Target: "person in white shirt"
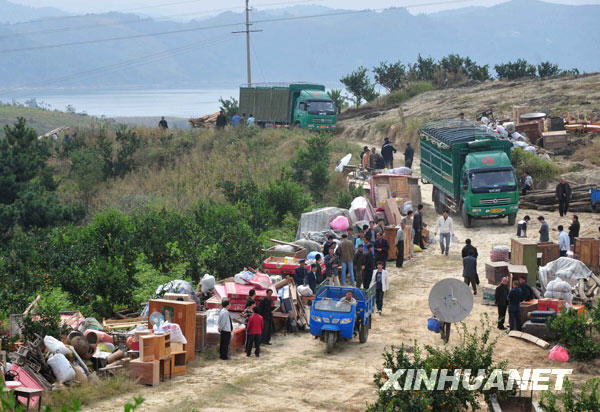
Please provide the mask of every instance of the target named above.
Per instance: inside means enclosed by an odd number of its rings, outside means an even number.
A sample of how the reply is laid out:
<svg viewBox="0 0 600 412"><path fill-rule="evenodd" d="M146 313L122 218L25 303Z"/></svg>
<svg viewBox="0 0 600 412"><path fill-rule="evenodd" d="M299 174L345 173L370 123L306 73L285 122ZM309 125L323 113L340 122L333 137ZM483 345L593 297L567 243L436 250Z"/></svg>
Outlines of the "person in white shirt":
<svg viewBox="0 0 600 412"><path fill-rule="evenodd" d="M564 230L564 226L560 225L558 227L559 232L559 236L558 238L560 250L560 255L561 257L566 256L570 246L570 239L568 235Z"/></svg>
<svg viewBox="0 0 600 412"><path fill-rule="evenodd" d="M454 235L453 223L452 219L448 214L448 210L444 210L442 215L438 220L434 229L434 235L440 234L440 241L441 253L447 255L448 257L449 251L451 237Z"/></svg>

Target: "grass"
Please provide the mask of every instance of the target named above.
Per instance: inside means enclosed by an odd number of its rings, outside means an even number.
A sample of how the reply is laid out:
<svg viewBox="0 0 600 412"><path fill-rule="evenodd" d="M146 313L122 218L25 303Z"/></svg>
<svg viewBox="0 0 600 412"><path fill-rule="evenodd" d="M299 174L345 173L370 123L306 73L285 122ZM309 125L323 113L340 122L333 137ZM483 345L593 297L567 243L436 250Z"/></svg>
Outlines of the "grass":
<svg viewBox="0 0 600 412"><path fill-rule="evenodd" d="M584 161L586 160L597 166L600 166L600 141L594 140L588 144L580 147L576 151L572 156L572 160L577 161ZM583 165L579 164L571 167L580 166L583 168Z"/></svg>

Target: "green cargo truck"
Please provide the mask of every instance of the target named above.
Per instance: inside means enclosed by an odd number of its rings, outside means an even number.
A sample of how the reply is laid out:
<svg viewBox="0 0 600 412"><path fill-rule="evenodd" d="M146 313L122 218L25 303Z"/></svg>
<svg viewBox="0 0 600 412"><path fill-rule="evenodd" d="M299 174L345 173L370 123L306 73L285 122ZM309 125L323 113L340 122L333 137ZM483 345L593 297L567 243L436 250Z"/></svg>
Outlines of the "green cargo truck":
<svg viewBox="0 0 600 412"><path fill-rule="evenodd" d="M320 85L296 83L297 84L259 85L240 88L239 112L254 116L257 124L262 127L287 127L291 126L314 130L334 130L336 126L336 106L325 91L325 86Z"/></svg>
<svg viewBox="0 0 600 412"><path fill-rule="evenodd" d="M461 120L444 120L426 124L419 130L421 161L421 172L423 183L433 183L433 200L437 214L447 208L456 213L460 213L465 227L470 227L473 218L493 218L508 217L508 225L514 225L519 203L518 185L511 162L511 143L500 138L483 126L472 122Z"/></svg>

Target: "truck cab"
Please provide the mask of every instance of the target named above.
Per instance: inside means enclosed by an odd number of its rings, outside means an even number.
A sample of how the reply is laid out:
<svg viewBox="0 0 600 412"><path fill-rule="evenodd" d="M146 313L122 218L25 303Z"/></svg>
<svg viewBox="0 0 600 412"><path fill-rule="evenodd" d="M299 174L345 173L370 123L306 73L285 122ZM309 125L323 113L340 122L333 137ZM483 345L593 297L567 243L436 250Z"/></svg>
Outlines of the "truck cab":
<svg viewBox="0 0 600 412"><path fill-rule="evenodd" d="M460 211L465 225L470 226L472 217L480 218L508 216L509 225L513 225L518 209L519 197L517 180L509 158L505 152L491 151L469 153L466 157L461 176L462 206Z"/></svg>
<svg viewBox="0 0 600 412"><path fill-rule="evenodd" d="M302 128L312 130L336 130L336 109L335 105L326 92L318 90L301 90L295 98L295 106L293 112L293 124Z"/></svg>

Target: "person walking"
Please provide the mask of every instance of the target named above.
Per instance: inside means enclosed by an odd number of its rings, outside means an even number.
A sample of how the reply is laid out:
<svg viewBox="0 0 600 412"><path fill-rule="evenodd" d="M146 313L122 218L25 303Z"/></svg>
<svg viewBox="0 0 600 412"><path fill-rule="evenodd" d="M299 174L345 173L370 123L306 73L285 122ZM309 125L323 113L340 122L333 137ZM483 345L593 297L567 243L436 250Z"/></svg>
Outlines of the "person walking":
<svg viewBox="0 0 600 412"><path fill-rule="evenodd" d="M419 204L417 207L417 211L414 215L413 220L414 238L413 243L419 246L422 250L426 249L423 239L422 233L424 225L423 224L423 205Z"/></svg>
<svg viewBox="0 0 600 412"><path fill-rule="evenodd" d="M558 225L557 229L558 229L559 233L558 240L560 251L560 256L563 257L567 256L567 251L569 250L570 244L570 240L562 225Z"/></svg>
<svg viewBox="0 0 600 412"><path fill-rule="evenodd" d="M406 148L404 153L405 163L405 167L410 168L412 168L412 166L414 155L414 150L410 143L406 143Z"/></svg>
<svg viewBox="0 0 600 412"><path fill-rule="evenodd" d="M272 313L274 309L272 297L273 291L272 289L267 289L266 296L262 298L259 304L258 312L262 317L264 322L261 336L261 340L262 344L271 345L271 341L270 343L273 327L273 315Z"/></svg>
<svg viewBox="0 0 600 412"><path fill-rule="evenodd" d="M389 243L382 233L377 233L377 239L375 243L376 259L383 263L383 268L385 269L389 253Z"/></svg>
<svg viewBox="0 0 600 412"><path fill-rule="evenodd" d="M465 241L465 245L461 251L461 255L463 259L469 255L469 251L472 251L475 258L478 258L478 253L477 248L472 245L471 239L466 239Z"/></svg>
<svg viewBox="0 0 600 412"><path fill-rule="evenodd" d="M329 285L340 286L338 275L338 270L340 263L338 256L334 252L334 248L329 248L329 252L324 261L326 269L326 275Z"/></svg>
<svg viewBox="0 0 600 412"><path fill-rule="evenodd" d="M540 216L537 218L541 225L539 231L540 236L539 239L539 243L549 242L549 229L548 225L545 221L545 218L542 216Z"/></svg>
<svg viewBox="0 0 600 412"><path fill-rule="evenodd" d="M522 300L522 291L519 284L519 280L514 279L512 283L512 288L508 294L508 302L509 322L509 326L510 330L516 330L521 331L521 323L520 308L520 304Z"/></svg>
<svg viewBox="0 0 600 412"><path fill-rule="evenodd" d="M396 247L396 268L402 268L404 259L404 252L405 230L405 226L404 222L401 222L399 227L396 233L395 241Z"/></svg>
<svg viewBox="0 0 600 412"><path fill-rule="evenodd" d="M239 126L242 120L242 119L238 113L237 113L232 116L231 122L233 127L236 128Z"/></svg>
<svg viewBox="0 0 600 412"><path fill-rule="evenodd" d="M572 223L569 227L569 232L570 246L574 246L575 242L575 238L579 237L580 228L580 224L577 215L573 215L572 219Z"/></svg>
<svg viewBox="0 0 600 412"><path fill-rule="evenodd" d="M473 290L473 294L477 295L478 274L477 273L477 260L474 256L474 250L469 250L467 256L463 258L463 274L464 282L468 285L470 284Z"/></svg>
<svg viewBox="0 0 600 412"><path fill-rule="evenodd" d="M518 222L517 229L517 237L527 237L527 226L530 220L530 216L526 215L522 220Z"/></svg>
<svg viewBox="0 0 600 412"><path fill-rule="evenodd" d="M376 286L376 303L377 311L380 315L382 314L383 300L384 294L389 288L389 279L388 272L384 268L384 262L378 260L377 265L377 269L374 270L370 285L369 287Z"/></svg>
<svg viewBox="0 0 600 412"><path fill-rule="evenodd" d="M498 329L502 330L506 329L504 325L505 321L508 302L508 295L509 291L508 286L508 277L503 277L500 284L496 287L495 292L495 302L498 308Z"/></svg>
<svg viewBox="0 0 600 412"><path fill-rule="evenodd" d="M167 130L168 129L168 125L167 120L166 122L164 115L159 122L158 125L159 129L163 130Z"/></svg>
<svg viewBox="0 0 600 412"><path fill-rule="evenodd" d="M346 274L349 274L350 281L350 285L353 286L355 282L353 262L354 262L354 245L352 241L348 239L348 236L345 232L342 236L342 240L339 245L341 266L342 268L342 279L341 281L343 286L347 285L346 278Z"/></svg>
<svg viewBox="0 0 600 412"><path fill-rule="evenodd" d="M250 114L248 118L246 124L247 122L247 127L254 127L255 123L255 116L254 118L253 114Z"/></svg>
<svg viewBox="0 0 600 412"><path fill-rule="evenodd" d="M363 264L363 289L369 289L373 275L373 270L374 272L376 266L375 263L375 259L373 251L374 250L374 246L371 242L367 247Z"/></svg>
<svg viewBox="0 0 600 412"><path fill-rule="evenodd" d="M260 346L262 337L262 333L264 325L264 321L262 317L258 312L257 308L253 306L253 314L248 318L248 322L246 328L247 335L246 336L246 343L245 348L247 357L251 357L252 348L255 347L255 356L258 357L260 356Z"/></svg>
<svg viewBox="0 0 600 412"><path fill-rule="evenodd" d="M385 167L389 169L393 169L393 154L397 152L397 151L391 143L389 137L384 138L384 143L381 150L381 153L384 159Z"/></svg>
<svg viewBox="0 0 600 412"><path fill-rule="evenodd" d="M571 189L569 184L563 176L560 181L560 182L556 187L556 197L559 203L559 213L561 217L566 215L568 211L569 204L572 194Z"/></svg>
<svg viewBox="0 0 600 412"><path fill-rule="evenodd" d="M355 252L354 257L353 265L355 276L355 282L356 287L361 287L363 283L363 265L366 257L363 243L359 245Z"/></svg>
<svg viewBox="0 0 600 412"><path fill-rule="evenodd" d="M222 308L219 312L218 321L218 330L220 334L220 359L225 360L229 360L228 352L232 334L233 326L230 314L228 310L230 306L229 299L225 298L221 301Z"/></svg>
<svg viewBox="0 0 600 412"><path fill-rule="evenodd" d="M447 209L443 211L443 214L439 218L434 229L434 234L436 235L440 232L440 241L441 253L447 255L448 257L451 238L454 234L453 223L451 216L450 218Z"/></svg>
<svg viewBox="0 0 600 412"><path fill-rule="evenodd" d="M219 129L224 129L227 123L227 119L225 115L223 110L221 110L218 115L216 119L216 128Z"/></svg>

